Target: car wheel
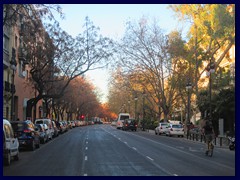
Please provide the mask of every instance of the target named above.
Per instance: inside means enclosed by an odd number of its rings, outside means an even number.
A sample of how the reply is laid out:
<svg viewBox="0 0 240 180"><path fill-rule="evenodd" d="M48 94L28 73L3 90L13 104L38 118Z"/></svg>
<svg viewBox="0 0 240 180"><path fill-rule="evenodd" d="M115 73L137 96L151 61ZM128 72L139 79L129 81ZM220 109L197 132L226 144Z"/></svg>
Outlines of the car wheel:
<svg viewBox="0 0 240 180"><path fill-rule="evenodd" d="M11 161L11 156L9 151L7 155L7 156L4 160L4 164L8 166L10 165Z"/></svg>
<svg viewBox="0 0 240 180"><path fill-rule="evenodd" d="M157 132L155 130L155 135L157 135Z"/></svg>

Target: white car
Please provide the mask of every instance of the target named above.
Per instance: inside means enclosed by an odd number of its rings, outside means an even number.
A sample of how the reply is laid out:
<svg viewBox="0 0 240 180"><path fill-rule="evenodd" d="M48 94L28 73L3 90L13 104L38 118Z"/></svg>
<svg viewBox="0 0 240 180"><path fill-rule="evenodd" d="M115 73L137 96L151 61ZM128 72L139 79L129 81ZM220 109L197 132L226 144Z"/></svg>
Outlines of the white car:
<svg viewBox="0 0 240 180"><path fill-rule="evenodd" d="M14 133L11 125L9 121L5 119L3 119L3 152L4 164L6 165L10 165L12 157L15 159L13 160L19 160L19 143L17 138L15 136L14 138Z"/></svg>
<svg viewBox="0 0 240 180"><path fill-rule="evenodd" d="M157 135L166 134L167 131L168 133L168 129L169 123L159 123L159 124L155 129L155 134Z"/></svg>
<svg viewBox="0 0 240 180"><path fill-rule="evenodd" d="M182 125L180 124L169 124L168 129L167 127L168 131L166 133L167 136L171 136L170 137L175 135L179 137L181 136L182 138L184 135L184 129Z"/></svg>
<svg viewBox="0 0 240 180"><path fill-rule="evenodd" d="M35 124L46 124L47 125L47 129L45 129L48 135L48 140L51 140L53 138L54 134L54 129L52 123L53 122L49 119L36 119L35 122Z"/></svg>
<svg viewBox="0 0 240 180"><path fill-rule="evenodd" d="M117 129L122 129L124 120L127 119L131 118L130 117L130 114L128 113L119 113L116 126Z"/></svg>

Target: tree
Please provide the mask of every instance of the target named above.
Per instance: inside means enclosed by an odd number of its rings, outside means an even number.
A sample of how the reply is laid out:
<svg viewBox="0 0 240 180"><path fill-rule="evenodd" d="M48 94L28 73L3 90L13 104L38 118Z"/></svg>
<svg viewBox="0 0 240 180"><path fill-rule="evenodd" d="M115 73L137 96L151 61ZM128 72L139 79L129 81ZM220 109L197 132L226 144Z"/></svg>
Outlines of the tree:
<svg viewBox="0 0 240 180"><path fill-rule="evenodd" d="M198 96L198 84L202 74L206 71L205 70L203 62L206 62L208 64L215 64L215 69L219 68L219 65L227 54L230 49L235 43L235 4L195 4L187 5L169 5L176 13L178 15L180 20L186 20L191 22L192 24L189 31L189 42L188 40L189 51L192 56L192 58L195 62L193 85L195 89L196 96Z"/></svg>
<svg viewBox="0 0 240 180"><path fill-rule="evenodd" d="M170 57L176 57L176 52L181 52L179 48L184 48L181 39L177 39L176 36L170 37L163 34L161 29L155 21L151 26L148 26L147 19L143 18L136 24L129 22L127 28L126 32L123 39L119 46L120 55L121 61L121 67L124 67L124 69L132 74L136 74L135 78L142 87L144 89L151 95L151 99L159 109L159 114L163 112L164 116L164 120L167 121L169 117L168 116L171 109L172 105L175 100L177 96L176 89L176 85L177 79L173 77L175 77L176 69L175 70L177 61ZM169 43L169 40L172 40L172 43ZM176 46L180 44L182 46Z"/></svg>
<svg viewBox="0 0 240 180"><path fill-rule="evenodd" d="M48 33L45 33L45 38L34 39L29 36L23 36L30 39L24 41L26 42L31 42L26 44L25 48L27 51L29 65L31 68L30 75L31 73L31 79L30 83L34 85L34 88L38 90L38 95L28 101L27 106L28 111L27 115L31 117L31 109L40 99L45 98L47 99L52 98L56 99L61 97L72 80L88 71L106 66L112 53L111 44L111 39L105 38L98 34L99 29L94 26L90 20L86 18L85 26L86 30L83 34L79 34L75 39L73 38L60 28L58 23L45 25ZM45 31L40 28L40 32L38 27L35 31L41 33ZM25 28L25 33L29 32ZM30 30L34 30L32 29L28 28Z"/></svg>

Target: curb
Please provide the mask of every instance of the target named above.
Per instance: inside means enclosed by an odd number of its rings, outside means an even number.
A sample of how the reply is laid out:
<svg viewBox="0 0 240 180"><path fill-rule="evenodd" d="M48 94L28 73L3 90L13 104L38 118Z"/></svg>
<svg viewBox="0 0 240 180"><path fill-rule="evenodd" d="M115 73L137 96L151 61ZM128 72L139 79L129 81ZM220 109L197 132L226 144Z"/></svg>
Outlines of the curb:
<svg viewBox="0 0 240 180"><path fill-rule="evenodd" d="M189 139L185 136L187 135L184 135L184 138L182 138L188 141L199 143L206 144L204 143L206 142L202 141L197 140L199 141ZM219 143L217 143L213 145L218 148L227 148L228 149L229 148L228 145L223 144L221 147ZM142 131L140 128L139 131L144 132L152 134L155 134L155 131L153 130L147 129L144 131Z"/></svg>

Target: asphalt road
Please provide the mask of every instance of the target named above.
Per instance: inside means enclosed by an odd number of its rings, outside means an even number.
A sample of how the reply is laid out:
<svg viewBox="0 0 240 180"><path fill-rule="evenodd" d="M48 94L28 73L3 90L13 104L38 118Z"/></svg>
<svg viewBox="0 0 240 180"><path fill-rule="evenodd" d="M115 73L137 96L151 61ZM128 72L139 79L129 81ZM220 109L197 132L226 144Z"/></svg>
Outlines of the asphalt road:
<svg viewBox="0 0 240 180"><path fill-rule="evenodd" d="M146 132L140 131L135 132L118 130L114 127L109 125L93 125L91 126L79 127L72 129L47 143L34 151L21 151L19 161L13 161L9 167L3 166L3 176L235 176L235 151L231 151L226 148L215 148L213 157L209 157L205 156L204 151L205 145L201 143L187 140L184 138L160 136Z"/></svg>

